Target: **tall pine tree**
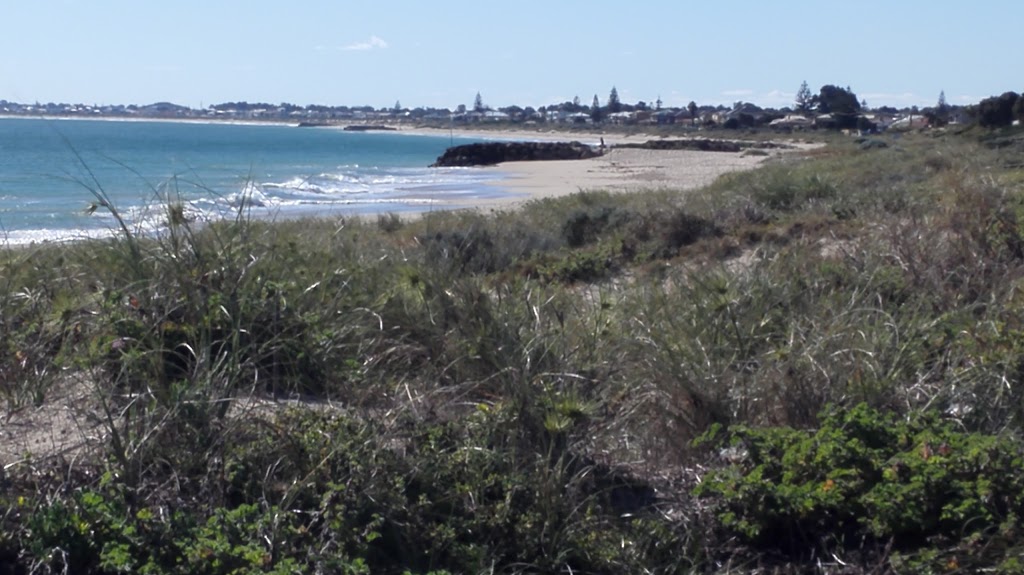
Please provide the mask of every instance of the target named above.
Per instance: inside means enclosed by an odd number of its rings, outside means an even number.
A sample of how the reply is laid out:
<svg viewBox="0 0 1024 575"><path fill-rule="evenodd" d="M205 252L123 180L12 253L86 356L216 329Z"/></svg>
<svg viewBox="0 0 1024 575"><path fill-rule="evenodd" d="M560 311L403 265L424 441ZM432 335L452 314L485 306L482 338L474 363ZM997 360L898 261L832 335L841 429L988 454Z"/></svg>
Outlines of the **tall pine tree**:
<svg viewBox="0 0 1024 575"><path fill-rule="evenodd" d="M607 103L607 108L609 113L615 113L620 112L622 107L617 91L616 87L613 86L610 93Z"/></svg>
<svg viewBox="0 0 1024 575"><path fill-rule="evenodd" d="M810 90L806 81L803 81L797 93L795 100L796 110L801 113L807 113L811 111L814 103L814 98L813 94Z"/></svg>

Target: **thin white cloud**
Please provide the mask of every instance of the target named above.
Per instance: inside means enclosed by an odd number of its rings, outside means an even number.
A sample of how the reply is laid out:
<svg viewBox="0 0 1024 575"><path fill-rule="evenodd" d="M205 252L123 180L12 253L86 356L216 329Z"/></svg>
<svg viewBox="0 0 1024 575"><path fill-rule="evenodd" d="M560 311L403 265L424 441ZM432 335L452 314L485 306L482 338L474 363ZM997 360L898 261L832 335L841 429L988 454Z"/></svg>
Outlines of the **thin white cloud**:
<svg viewBox="0 0 1024 575"><path fill-rule="evenodd" d="M795 98L795 93L776 89L762 94L757 97L756 102L758 105L775 107L783 107L793 105Z"/></svg>
<svg viewBox="0 0 1024 575"><path fill-rule="evenodd" d="M377 49L385 49L388 47L388 43L380 37L372 35L369 40L343 46L341 49L345 51L367 51Z"/></svg>
<svg viewBox="0 0 1024 575"><path fill-rule="evenodd" d="M720 92L724 96L732 97L741 96L749 96L754 94L754 91L749 89L732 89Z"/></svg>

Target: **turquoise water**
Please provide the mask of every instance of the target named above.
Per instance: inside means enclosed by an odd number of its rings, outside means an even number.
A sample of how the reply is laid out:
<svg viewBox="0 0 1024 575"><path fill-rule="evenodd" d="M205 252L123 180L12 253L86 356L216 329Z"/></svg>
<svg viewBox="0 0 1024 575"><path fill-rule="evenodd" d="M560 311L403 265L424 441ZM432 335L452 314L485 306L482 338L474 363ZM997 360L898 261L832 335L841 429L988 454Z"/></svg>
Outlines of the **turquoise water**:
<svg viewBox="0 0 1024 575"><path fill-rule="evenodd" d="M451 144L469 143L475 140L381 132L347 132L336 129L287 126L126 121L59 120L0 118L0 239L12 243L100 236L110 233L115 221L111 213L98 202L96 194L103 194L130 225L142 231L157 230L163 225L168 200L184 204L188 217L202 221L235 216L241 210L253 217L269 218L308 215L365 214L455 208L504 193L488 183L495 175L461 168L432 169L426 167Z"/></svg>

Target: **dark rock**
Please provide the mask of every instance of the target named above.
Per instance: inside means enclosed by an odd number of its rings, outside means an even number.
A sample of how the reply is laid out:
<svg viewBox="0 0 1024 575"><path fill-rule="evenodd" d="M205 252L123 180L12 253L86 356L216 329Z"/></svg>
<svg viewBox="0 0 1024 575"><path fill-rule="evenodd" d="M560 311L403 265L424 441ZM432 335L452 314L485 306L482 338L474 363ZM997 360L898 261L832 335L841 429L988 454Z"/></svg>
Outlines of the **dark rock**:
<svg viewBox="0 0 1024 575"><path fill-rule="evenodd" d="M579 142L490 142L462 145L449 148L429 167L458 167L495 165L503 162L518 161L572 160L592 158L601 155L600 151Z"/></svg>
<svg viewBox="0 0 1024 575"><path fill-rule="evenodd" d="M382 125L348 125L343 128L344 131L356 131L360 132L371 131L396 131L396 128L390 126Z"/></svg>

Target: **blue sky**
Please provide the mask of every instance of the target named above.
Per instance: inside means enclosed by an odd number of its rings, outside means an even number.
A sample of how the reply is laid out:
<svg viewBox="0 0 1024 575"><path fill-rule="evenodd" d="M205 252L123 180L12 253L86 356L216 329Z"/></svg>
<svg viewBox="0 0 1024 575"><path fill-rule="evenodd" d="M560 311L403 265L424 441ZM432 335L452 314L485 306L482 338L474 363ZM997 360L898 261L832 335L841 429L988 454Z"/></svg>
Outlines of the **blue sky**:
<svg viewBox="0 0 1024 575"><path fill-rule="evenodd" d="M578 97L588 105L596 93L603 104L614 85L624 102L663 100L665 105L724 104L742 100L777 107L789 105L803 80L816 92L823 83L850 87L871 106L933 105L942 90L951 104L966 104L1024 86L1015 73L1024 3L1019 0L965 2L900 0L847 2L736 0L727 3L661 0L633 3L604 1L522 0L511 2L428 0L353 1L301 0L283 2L220 0L8 0L0 9L0 99L24 102L71 102L95 104L144 104L164 100L195 107L229 101L340 105L453 107L472 104L478 90L488 106L553 104Z"/></svg>

